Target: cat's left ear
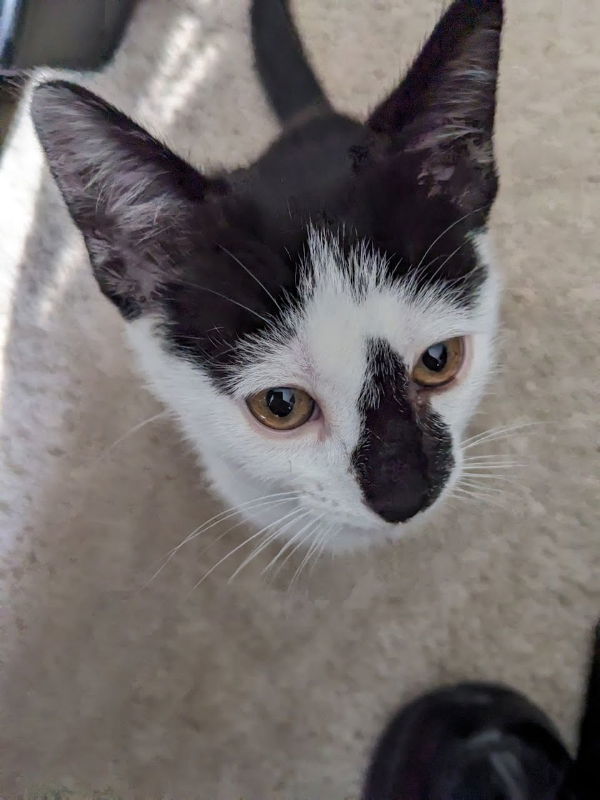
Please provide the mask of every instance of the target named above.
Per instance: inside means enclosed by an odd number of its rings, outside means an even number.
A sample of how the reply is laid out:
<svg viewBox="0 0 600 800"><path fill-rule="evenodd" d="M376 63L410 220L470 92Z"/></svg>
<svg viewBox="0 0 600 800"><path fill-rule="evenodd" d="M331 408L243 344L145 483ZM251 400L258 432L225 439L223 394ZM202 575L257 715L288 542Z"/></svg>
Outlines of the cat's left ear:
<svg viewBox="0 0 600 800"><path fill-rule="evenodd" d="M500 41L503 18L502 0L455 0L442 17L401 84L372 114L367 124L380 141L387 142L395 152L401 151L414 159L418 182L430 196L443 196L467 214L480 210L486 215L498 190L493 148L493 134Z"/></svg>
<svg viewBox="0 0 600 800"><path fill-rule="evenodd" d="M52 81L38 86L33 90L32 117L54 178L60 189L73 220L83 234L95 276L103 293L115 304L126 318L132 318L152 308L164 285L175 278L178 256L186 250L185 236L194 213L210 198L222 195L226 188L223 182L206 178L121 112L84 88L62 81Z"/></svg>

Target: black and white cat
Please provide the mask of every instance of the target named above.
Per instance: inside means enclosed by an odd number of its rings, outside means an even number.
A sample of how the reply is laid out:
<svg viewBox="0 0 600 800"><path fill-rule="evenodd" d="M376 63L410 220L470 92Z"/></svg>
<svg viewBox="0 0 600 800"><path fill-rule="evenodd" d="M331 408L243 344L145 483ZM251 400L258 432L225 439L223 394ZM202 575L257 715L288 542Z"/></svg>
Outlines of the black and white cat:
<svg viewBox="0 0 600 800"><path fill-rule="evenodd" d="M502 0L455 0L446 11L402 82L363 124L333 111L305 59L284 0L254 0L252 21L257 68L285 130L255 164L229 173L205 175L175 155L119 111L81 87L61 81L40 84L33 92L32 115L53 175L84 238L98 285L126 319L129 338L154 391L176 414L186 435L194 444L218 494L271 536L319 543L331 550L364 545L402 535L410 522L425 520L461 478L462 437L487 381L493 361L500 286L488 254L485 228L498 185L492 143L502 14Z"/></svg>

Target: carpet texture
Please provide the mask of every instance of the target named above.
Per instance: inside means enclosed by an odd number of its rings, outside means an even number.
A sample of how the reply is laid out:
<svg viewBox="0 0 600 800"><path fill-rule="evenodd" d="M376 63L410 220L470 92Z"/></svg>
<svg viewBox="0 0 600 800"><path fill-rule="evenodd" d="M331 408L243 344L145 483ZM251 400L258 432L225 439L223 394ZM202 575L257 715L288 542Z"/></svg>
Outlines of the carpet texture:
<svg viewBox="0 0 600 800"><path fill-rule="evenodd" d="M526 466L491 484L488 498L446 508L431 528L408 540L362 555L323 559L289 588L299 558L268 582L261 572L272 552L227 583L248 550L233 555L190 595L196 580L248 534L239 528L219 539L227 525L184 547L144 589L170 548L218 509L206 493L194 458L134 373L117 314L97 290L76 233L42 162L24 102L17 114L0 162L0 292L2 359L0 722L0 796L10 798L42 786L89 792L109 788L121 797L232 800L340 800L355 796L372 739L396 704L433 685L461 677L507 681L541 703L573 740L589 633L600 608L597 444L600 172L599 4L582 0L560 3L508 0L499 103L497 143L502 185L492 224L507 287L503 312L502 367L472 431L505 425L539 423L478 447L479 453L511 453ZM137 118L198 164L238 164L254 157L278 130L252 70L246 3L241 0L144 0L114 61L103 73L75 77ZM298 0L293 7L314 64L339 108L363 115L396 81L442 8L437 0Z"/></svg>

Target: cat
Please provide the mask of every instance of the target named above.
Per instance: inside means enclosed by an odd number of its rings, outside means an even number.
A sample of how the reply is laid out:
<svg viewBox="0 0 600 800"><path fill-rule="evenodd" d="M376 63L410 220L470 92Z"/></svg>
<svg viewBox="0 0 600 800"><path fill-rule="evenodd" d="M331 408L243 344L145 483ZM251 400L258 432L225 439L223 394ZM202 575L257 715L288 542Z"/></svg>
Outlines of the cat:
<svg viewBox="0 0 600 800"><path fill-rule="evenodd" d="M247 168L207 175L188 164L119 111L80 86L59 80L39 84L32 93L32 117L52 174L86 245L97 285L123 316L130 342L156 395L177 415L185 435L193 442L216 493L263 533L282 540L318 544L332 552L397 538L432 514L452 492L462 472L461 438L483 392L494 358L501 281L489 255L486 223L499 186L492 147L503 9L501 0L456 0L448 7L402 81L363 123L334 111L306 59L287 4L281 0L255 0L250 13L257 69L284 131L257 161Z"/></svg>
<svg viewBox="0 0 600 800"><path fill-rule="evenodd" d="M400 709L388 723L374 749L364 782L362 800L597 800L600 794L600 624L596 629L576 755L572 758L552 722L543 711L518 692L499 684L471 683L441 688L427 693Z"/></svg>

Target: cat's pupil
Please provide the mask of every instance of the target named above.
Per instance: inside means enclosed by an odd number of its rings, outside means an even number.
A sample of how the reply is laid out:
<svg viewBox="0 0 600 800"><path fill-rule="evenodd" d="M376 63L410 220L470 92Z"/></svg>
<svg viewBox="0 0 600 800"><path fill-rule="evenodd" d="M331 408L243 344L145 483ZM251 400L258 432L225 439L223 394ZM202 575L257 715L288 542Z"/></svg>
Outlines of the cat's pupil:
<svg viewBox="0 0 600 800"><path fill-rule="evenodd" d="M286 417L293 411L296 399L294 389L282 387L269 390L266 397L266 402L269 409L275 416L282 417Z"/></svg>
<svg viewBox="0 0 600 800"><path fill-rule="evenodd" d="M446 345L443 343L437 343L428 348L424 353L422 357L422 362L427 369L433 372L439 372L443 370L446 365L448 358L448 353Z"/></svg>

